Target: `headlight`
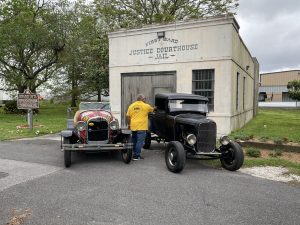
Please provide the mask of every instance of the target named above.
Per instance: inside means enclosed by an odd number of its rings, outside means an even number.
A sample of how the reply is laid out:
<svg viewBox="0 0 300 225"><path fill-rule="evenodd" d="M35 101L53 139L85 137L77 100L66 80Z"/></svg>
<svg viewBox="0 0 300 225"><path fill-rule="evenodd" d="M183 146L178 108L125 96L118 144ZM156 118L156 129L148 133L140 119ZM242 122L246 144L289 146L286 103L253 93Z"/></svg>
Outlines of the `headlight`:
<svg viewBox="0 0 300 225"><path fill-rule="evenodd" d="M188 134L186 138L187 143L190 145L194 145L195 144L197 140L196 141L196 136L193 134Z"/></svg>
<svg viewBox="0 0 300 225"><path fill-rule="evenodd" d="M112 120L114 121L110 122L110 128L111 130L115 130L119 129L119 124L117 120Z"/></svg>
<svg viewBox="0 0 300 225"><path fill-rule="evenodd" d="M86 123L82 121L81 121L77 123L76 127L78 131L82 131L86 130Z"/></svg>
<svg viewBox="0 0 300 225"><path fill-rule="evenodd" d="M221 136L220 139L220 143L223 145L228 145L230 141L230 140L228 136Z"/></svg>

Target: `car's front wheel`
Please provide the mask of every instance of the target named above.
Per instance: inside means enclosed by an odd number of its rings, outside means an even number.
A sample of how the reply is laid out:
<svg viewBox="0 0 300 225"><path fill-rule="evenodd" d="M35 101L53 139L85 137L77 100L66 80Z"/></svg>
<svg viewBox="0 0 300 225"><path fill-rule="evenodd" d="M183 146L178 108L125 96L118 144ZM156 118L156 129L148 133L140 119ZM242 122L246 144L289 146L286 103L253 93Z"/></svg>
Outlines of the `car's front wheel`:
<svg viewBox="0 0 300 225"><path fill-rule="evenodd" d="M243 165L244 159L244 153L241 147L238 143L234 142L230 142L228 145L228 148L223 152L220 160L223 168L224 168L231 171L235 171L239 169Z"/></svg>
<svg viewBox="0 0 300 225"><path fill-rule="evenodd" d="M71 165L71 151L67 150L64 150L64 164L66 168L70 167ZM70 139L65 137L63 139L63 144L70 144Z"/></svg>
<svg viewBox="0 0 300 225"><path fill-rule="evenodd" d="M129 164L131 162L132 156L132 148L127 149L121 150L121 156L123 161L127 164ZM131 136L126 136L124 137L122 142L125 143L131 143Z"/></svg>
<svg viewBox="0 0 300 225"><path fill-rule="evenodd" d="M186 159L185 151L183 146L180 142L176 141L172 141L168 144L167 149L165 152L165 161L168 169L172 172L177 173L181 172L184 168Z"/></svg>

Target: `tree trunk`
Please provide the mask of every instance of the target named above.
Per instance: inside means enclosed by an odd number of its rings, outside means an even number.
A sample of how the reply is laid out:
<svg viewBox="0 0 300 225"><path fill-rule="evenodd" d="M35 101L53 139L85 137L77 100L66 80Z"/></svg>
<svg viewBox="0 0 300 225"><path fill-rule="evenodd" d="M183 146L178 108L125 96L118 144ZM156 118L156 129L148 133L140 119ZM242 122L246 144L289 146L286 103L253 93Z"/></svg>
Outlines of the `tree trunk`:
<svg viewBox="0 0 300 225"><path fill-rule="evenodd" d="M27 88L27 87L23 85L19 85L21 86L18 86L18 93L24 93L24 92Z"/></svg>
<svg viewBox="0 0 300 225"><path fill-rule="evenodd" d="M76 107L76 97L74 93L72 92L71 106L72 107Z"/></svg>
<svg viewBox="0 0 300 225"><path fill-rule="evenodd" d="M72 71L73 75L72 76L71 83L72 87L71 94L71 107L76 107L76 103L77 93L76 94L77 90L76 91L77 87L75 76L74 71Z"/></svg>
<svg viewBox="0 0 300 225"><path fill-rule="evenodd" d="M97 98L98 102L101 102L102 98L101 100L101 90L98 90L97 93Z"/></svg>

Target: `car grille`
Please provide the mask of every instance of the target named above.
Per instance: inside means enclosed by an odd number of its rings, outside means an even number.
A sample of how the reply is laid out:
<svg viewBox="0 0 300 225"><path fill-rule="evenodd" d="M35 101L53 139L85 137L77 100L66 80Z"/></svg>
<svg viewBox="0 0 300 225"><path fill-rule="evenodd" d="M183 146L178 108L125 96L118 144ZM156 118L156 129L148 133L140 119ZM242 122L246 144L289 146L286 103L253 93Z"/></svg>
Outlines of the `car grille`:
<svg viewBox="0 0 300 225"><path fill-rule="evenodd" d="M216 142L216 123L213 121L208 120L205 122L200 124L198 128L197 145L197 151L200 152L211 152L215 150Z"/></svg>
<svg viewBox="0 0 300 225"><path fill-rule="evenodd" d="M96 118L98 119L93 119L88 121L88 131L87 138L88 136L88 141L107 141L108 139L108 122L106 119L100 118Z"/></svg>

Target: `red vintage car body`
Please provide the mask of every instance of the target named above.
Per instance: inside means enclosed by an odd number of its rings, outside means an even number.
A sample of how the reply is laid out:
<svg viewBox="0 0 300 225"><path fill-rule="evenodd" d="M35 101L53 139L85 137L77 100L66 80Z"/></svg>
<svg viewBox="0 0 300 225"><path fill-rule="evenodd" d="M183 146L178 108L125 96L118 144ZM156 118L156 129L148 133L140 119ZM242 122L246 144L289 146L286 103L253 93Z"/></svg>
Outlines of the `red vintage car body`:
<svg viewBox="0 0 300 225"><path fill-rule="evenodd" d="M65 166L69 167L71 163L70 158L70 152L73 151L99 152L104 151L114 151L119 150L121 152L124 163L129 163L131 159L132 149L132 144L130 140L131 132L126 129L120 129L118 120L114 117L109 108L103 108L100 102L96 103L92 102L89 107L89 103L84 103L83 107L77 111L73 119L68 119L68 126L66 130L61 131L62 141L61 148L65 153Z"/></svg>

